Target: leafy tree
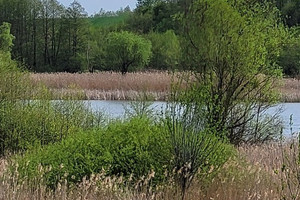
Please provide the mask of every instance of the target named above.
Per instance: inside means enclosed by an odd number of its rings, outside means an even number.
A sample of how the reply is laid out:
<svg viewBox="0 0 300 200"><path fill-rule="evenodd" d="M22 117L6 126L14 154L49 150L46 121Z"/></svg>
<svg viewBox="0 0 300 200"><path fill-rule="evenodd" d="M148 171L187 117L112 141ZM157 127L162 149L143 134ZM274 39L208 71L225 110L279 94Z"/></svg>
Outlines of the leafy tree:
<svg viewBox="0 0 300 200"><path fill-rule="evenodd" d="M154 0L143 0L138 2L137 7L135 11L127 21L127 25L129 30L136 32L143 33L148 33L152 31L165 32L168 30L173 30L178 34L181 29L180 22L179 24L177 19L176 21L174 16L182 9L180 4L176 1Z"/></svg>
<svg viewBox="0 0 300 200"><path fill-rule="evenodd" d="M296 77L299 78L300 72L300 40L299 36L295 35L297 36L292 36L288 41L286 45L285 44L280 55L278 59L278 64L282 67L284 74L292 77Z"/></svg>
<svg viewBox="0 0 300 200"><path fill-rule="evenodd" d="M190 72L182 73L181 82L173 85L174 89L171 97L172 103L168 127L172 144L174 160L178 174L177 182L181 187L183 200L186 191L198 170L205 173L205 163L212 167L221 166L228 158L222 158L222 153L226 149L223 142L228 140L231 144L252 143L264 142L275 137L272 132L268 132L261 125L262 113L271 103L276 101L276 96L273 89L274 81L281 77L281 71L276 63L283 37L286 35L285 30L279 22L278 11L266 3L261 4L257 3L250 4L245 0L195 0L188 9L181 14L185 32L185 58L187 59ZM262 124L271 124L272 120ZM214 157L211 161L210 156Z"/></svg>
<svg viewBox="0 0 300 200"><path fill-rule="evenodd" d="M13 41L15 37L10 33L10 31L11 25L8 23L3 23L0 27L0 50L5 53L10 52L13 45Z"/></svg>
<svg viewBox="0 0 300 200"><path fill-rule="evenodd" d="M190 97L186 101L196 109L200 110L205 109L207 122L207 127L215 127L218 134L222 135L223 133L229 138L231 143L238 145L244 142L254 143L264 141L273 138L273 135L264 134L258 131L258 125L254 119L261 118L261 113L268 107L269 103L276 101L276 97L273 87L274 83L281 75L281 70L276 64L282 42L286 34L285 30L279 22L279 17L278 10L266 3L254 3L250 4L243 0L234 1L228 0L197 0L192 4L187 13L183 15L187 42L186 57L190 59L189 65L195 72L190 80L190 90L184 95Z"/></svg>
<svg viewBox="0 0 300 200"><path fill-rule="evenodd" d="M106 46L106 38L108 34L108 31L104 28L98 27L100 28L91 27L90 30L90 37L88 43L88 48L86 54L86 65L89 72L94 72L94 70L111 70L106 67L106 65L105 60L107 51L105 50Z"/></svg>
<svg viewBox="0 0 300 200"><path fill-rule="evenodd" d="M109 52L107 59L107 65L111 66L111 68L117 68L123 73L121 74L125 74L132 68L139 68L143 67L149 63L151 55L151 42L139 36L129 32L124 31L122 32L113 32L108 34L106 51Z"/></svg>
<svg viewBox="0 0 300 200"><path fill-rule="evenodd" d="M150 12L141 13L135 12L132 14L130 16L126 21L127 26L127 30L128 30L139 33L148 33L153 30L153 26L152 16L152 12L148 11Z"/></svg>
<svg viewBox="0 0 300 200"><path fill-rule="evenodd" d="M67 9L56 0L16 0L6 1L0 0L0 8L3 12L0 13L0 23L5 22L12 24L11 31L15 37L14 45L12 49L12 58L24 63L28 68L34 71L77 71L81 69L81 66L76 66L82 62L78 62L78 54L86 52L86 30L88 30L86 22L87 21L86 14L82 6L76 1L73 2L68 9Z"/></svg>
<svg viewBox="0 0 300 200"><path fill-rule="evenodd" d="M79 2L75 0L76 1L72 2L70 6L67 10L67 16L70 20L70 39L69 37L70 43L70 48L73 56L76 56L77 53L80 48L80 45L83 39L80 31L82 31L81 27L84 26L85 22L84 18L88 15L87 14L84 9Z"/></svg>
<svg viewBox="0 0 300 200"><path fill-rule="evenodd" d="M179 60L181 52L180 43L178 38L172 30L170 30L166 32L161 34L159 33L150 33L148 36L152 44L152 51L153 55L150 62L149 66L152 68L157 69L172 69L176 68L179 62Z"/></svg>

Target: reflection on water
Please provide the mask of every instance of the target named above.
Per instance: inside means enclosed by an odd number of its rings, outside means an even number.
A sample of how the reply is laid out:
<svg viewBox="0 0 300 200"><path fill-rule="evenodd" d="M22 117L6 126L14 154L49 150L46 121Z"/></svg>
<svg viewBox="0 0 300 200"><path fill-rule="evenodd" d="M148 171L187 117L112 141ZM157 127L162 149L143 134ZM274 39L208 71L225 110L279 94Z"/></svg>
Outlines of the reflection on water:
<svg viewBox="0 0 300 200"><path fill-rule="evenodd" d="M273 107L269 109L267 113L269 114L273 114L278 111L279 108L282 108L282 112L280 114L284 124L284 134L290 134L292 130L292 132L299 132L300 130L300 103L284 103ZM129 101L103 101L96 100L92 101L85 101L86 104L89 104L94 111L100 110L103 111L113 118L122 117L124 116L125 112L125 107L129 108L131 102ZM150 108L159 113L161 113L162 109L166 109L166 102L153 102ZM290 118L292 115L292 124L290 124Z"/></svg>

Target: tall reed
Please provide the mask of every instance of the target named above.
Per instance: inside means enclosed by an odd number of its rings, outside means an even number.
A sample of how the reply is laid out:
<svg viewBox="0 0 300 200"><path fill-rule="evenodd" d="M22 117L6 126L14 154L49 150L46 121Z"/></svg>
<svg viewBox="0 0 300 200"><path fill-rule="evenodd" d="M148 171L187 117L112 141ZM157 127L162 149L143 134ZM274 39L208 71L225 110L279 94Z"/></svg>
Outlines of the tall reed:
<svg viewBox="0 0 300 200"><path fill-rule="evenodd" d="M236 158L231 160L222 168L218 174L205 189L200 190L204 187L196 179L186 193L186 199L193 200L203 199L208 200L214 199L219 200L242 200L240 199L266 200L283 199L284 194L287 199L293 199L288 196L289 192L287 188L282 188L282 183L288 181L290 177L297 178L297 174L292 170L289 177L285 176L283 171L281 170L284 163L281 152L285 151L291 160L296 158L291 157L294 150L290 149L290 142L283 145L273 143L256 146L243 146L238 149L238 154ZM21 199L104 199L122 199L126 200L133 199L164 199L168 200L181 198L179 190L175 187L174 180L170 179L167 185L162 185L156 189L150 187L149 182L152 177L150 172L148 176L133 183L134 187L129 187L128 183L121 177L107 177L102 173L96 175L92 175L90 179L84 178L82 182L74 187L67 187L68 183L64 181L59 183L58 191L50 191L43 185L39 181L35 182L36 186L34 190L25 182L21 183L18 182L18 174L7 174L3 172L7 169L7 161L2 159L1 166L0 199L16 200Z"/></svg>
<svg viewBox="0 0 300 200"><path fill-rule="evenodd" d="M124 76L119 73L111 72L87 73L78 74L62 73L56 73L30 74L30 79L34 85L43 84L45 85L57 94L57 99L65 95L74 93L74 90L82 90L84 95L83 98L97 100L136 100L138 95L142 92L154 97L155 100L166 100L170 90L173 76L172 73L157 71L152 72L147 72L129 73ZM278 84L277 86L282 95L281 100L284 102L300 102L300 81L295 79L285 78L282 84Z"/></svg>

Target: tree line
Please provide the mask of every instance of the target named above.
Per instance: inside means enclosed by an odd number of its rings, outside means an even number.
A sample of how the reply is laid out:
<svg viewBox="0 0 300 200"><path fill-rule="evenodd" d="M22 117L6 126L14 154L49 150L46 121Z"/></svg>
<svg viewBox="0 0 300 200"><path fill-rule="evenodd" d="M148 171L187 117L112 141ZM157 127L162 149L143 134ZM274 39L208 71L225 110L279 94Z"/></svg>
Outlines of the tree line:
<svg viewBox="0 0 300 200"><path fill-rule="evenodd" d="M18 60L30 70L39 72L42 71L75 71L79 61L79 54L85 47L87 33L86 32L87 27L86 20L87 14L82 6L76 0L67 8L63 7L57 0L15 0L9 1L1 0L0 4L1 13L0 18L1 23L6 21L12 25L11 30L12 33L15 37L12 54L13 58Z"/></svg>
<svg viewBox="0 0 300 200"><path fill-rule="evenodd" d="M123 73L143 68L158 69L189 69L191 65L187 59L190 53L187 47L189 43L185 34L189 28L182 23L181 18L187 15L195 0L138 0L136 9L132 11L127 7L116 12L107 12L101 9L94 16L89 16L79 2L75 0L67 8L56 0L14 0L8 1L0 0L0 23L7 22L11 24L11 32L15 37L12 52L12 57L19 61L20 65L34 72L79 72L101 70L117 70ZM297 27L300 21L299 2L295 0L268 0L268 7L279 10L273 17L280 21L282 21L291 34L289 38L283 47L277 62L286 74L295 76L300 73L299 55L300 43ZM252 0L246 3L251 4L264 2L260 0ZM118 40L111 39L115 36Z"/></svg>

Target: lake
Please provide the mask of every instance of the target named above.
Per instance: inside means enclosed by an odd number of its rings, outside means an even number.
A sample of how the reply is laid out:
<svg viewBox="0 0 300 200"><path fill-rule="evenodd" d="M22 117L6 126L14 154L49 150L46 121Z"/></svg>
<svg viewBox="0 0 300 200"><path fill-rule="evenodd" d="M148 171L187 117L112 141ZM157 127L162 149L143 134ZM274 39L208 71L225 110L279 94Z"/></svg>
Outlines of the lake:
<svg viewBox="0 0 300 200"><path fill-rule="evenodd" d="M268 112L270 114L274 113L280 108L282 108L280 115L283 121L284 125L284 134L290 134L291 132L290 128L292 128L293 133L294 132L299 132L300 130L300 103L283 103L275 106L269 109ZM110 116L114 118L120 117L124 116L126 108L126 107L129 108L131 102L129 101L108 101L92 100L90 101L85 101L85 103L90 105L92 109L92 110L96 111L98 110L103 111ZM159 112L163 109L166 108L166 102L153 102L151 106L150 107L155 111ZM290 126L290 118L292 115L292 123Z"/></svg>

